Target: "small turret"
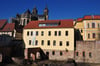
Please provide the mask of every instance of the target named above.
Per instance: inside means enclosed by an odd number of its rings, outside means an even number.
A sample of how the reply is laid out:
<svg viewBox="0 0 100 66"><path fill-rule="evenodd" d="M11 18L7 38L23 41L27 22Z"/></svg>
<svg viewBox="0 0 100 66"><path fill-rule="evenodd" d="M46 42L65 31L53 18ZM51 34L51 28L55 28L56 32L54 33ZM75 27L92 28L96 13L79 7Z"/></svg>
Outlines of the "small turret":
<svg viewBox="0 0 100 66"><path fill-rule="evenodd" d="M48 15L49 10L48 9L46 6L44 10L44 15Z"/></svg>
<svg viewBox="0 0 100 66"><path fill-rule="evenodd" d="M33 16L34 15L37 15L38 13L38 11L36 7L34 7L32 11Z"/></svg>
<svg viewBox="0 0 100 66"><path fill-rule="evenodd" d="M47 7L46 6L44 10L45 20L48 20L48 13L49 11Z"/></svg>

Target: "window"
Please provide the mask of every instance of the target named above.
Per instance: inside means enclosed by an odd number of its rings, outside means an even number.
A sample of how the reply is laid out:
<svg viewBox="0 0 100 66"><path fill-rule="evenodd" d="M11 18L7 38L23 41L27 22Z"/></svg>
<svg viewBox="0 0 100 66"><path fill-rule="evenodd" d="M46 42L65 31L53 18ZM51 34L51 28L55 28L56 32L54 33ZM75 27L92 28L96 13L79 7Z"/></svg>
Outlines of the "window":
<svg viewBox="0 0 100 66"><path fill-rule="evenodd" d="M69 46L69 41L66 41L66 46Z"/></svg>
<svg viewBox="0 0 100 66"><path fill-rule="evenodd" d="M60 52L60 56L62 56L63 55L61 50Z"/></svg>
<svg viewBox="0 0 100 66"><path fill-rule="evenodd" d="M92 53L90 51L89 53L89 57L91 58L92 57Z"/></svg>
<svg viewBox="0 0 100 66"><path fill-rule="evenodd" d="M31 40L29 40L29 45L31 45Z"/></svg>
<svg viewBox="0 0 100 66"><path fill-rule="evenodd" d="M27 36L29 36L29 30L27 33Z"/></svg>
<svg viewBox="0 0 100 66"><path fill-rule="evenodd" d="M48 36L51 36L51 31L49 31L48 34Z"/></svg>
<svg viewBox="0 0 100 66"><path fill-rule="evenodd" d="M61 36L61 31L59 31L59 36Z"/></svg>
<svg viewBox="0 0 100 66"><path fill-rule="evenodd" d="M23 24L25 27L25 18Z"/></svg>
<svg viewBox="0 0 100 66"><path fill-rule="evenodd" d="M46 55L49 56L49 52L46 52Z"/></svg>
<svg viewBox="0 0 100 66"><path fill-rule="evenodd" d="M35 45L38 45L38 40L36 40L35 43Z"/></svg>
<svg viewBox="0 0 100 66"><path fill-rule="evenodd" d="M36 31L36 36L38 36L38 31Z"/></svg>
<svg viewBox="0 0 100 66"><path fill-rule="evenodd" d="M100 28L99 22L98 24L98 28Z"/></svg>
<svg viewBox="0 0 100 66"><path fill-rule="evenodd" d="M88 34L88 38L90 38L90 34Z"/></svg>
<svg viewBox="0 0 100 66"><path fill-rule="evenodd" d="M65 35L68 36L68 31L67 32L66 30Z"/></svg>
<svg viewBox="0 0 100 66"><path fill-rule="evenodd" d="M82 28L81 30L81 34L83 32Z"/></svg>
<svg viewBox="0 0 100 66"><path fill-rule="evenodd" d="M48 47L50 44L50 40L48 40Z"/></svg>
<svg viewBox="0 0 100 66"><path fill-rule="evenodd" d="M89 28L90 27L88 22L87 27Z"/></svg>
<svg viewBox="0 0 100 66"><path fill-rule="evenodd" d="M55 55L55 51L52 51L52 55Z"/></svg>
<svg viewBox="0 0 100 66"><path fill-rule="evenodd" d="M60 41L60 46L62 46L62 41Z"/></svg>
<svg viewBox="0 0 100 66"><path fill-rule="evenodd" d="M57 36L57 31L55 31L55 36Z"/></svg>
<svg viewBox="0 0 100 66"><path fill-rule="evenodd" d="M44 45L44 40L42 40L41 43L41 45Z"/></svg>
<svg viewBox="0 0 100 66"><path fill-rule="evenodd" d="M76 56L78 56L78 54L80 53L76 52Z"/></svg>
<svg viewBox="0 0 100 66"><path fill-rule="evenodd" d="M83 50L83 57L85 57L85 52Z"/></svg>
<svg viewBox="0 0 100 66"><path fill-rule="evenodd" d="M44 24L39 24L39 27L48 26L58 26L60 24L58 23L42 23Z"/></svg>
<svg viewBox="0 0 100 66"><path fill-rule="evenodd" d="M93 32L92 37L95 38L96 36L95 32L94 34Z"/></svg>
<svg viewBox="0 0 100 66"><path fill-rule="evenodd" d="M27 21L27 25L29 22L29 18Z"/></svg>
<svg viewBox="0 0 100 66"><path fill-rule="evenodd" d="M92 28L95 28L95 23L92 23Z"/></svg>
<svg viewBox="0 0 100 66"><path fill-rule="evenodd" d="M41 36L45 35L44 34L43 30L41 33Z"/></svg>
<svg viewBox="0 0 100 66"><path fill-rule="evenodd" d="M31 35L32 37L33 33L31 30Z"/></svg>
<svg viewBox="0 0 100 66"><path fill-rule="evenodd" d="M56 46L56 41L54 39L53 44L53 46Z"/></svg>

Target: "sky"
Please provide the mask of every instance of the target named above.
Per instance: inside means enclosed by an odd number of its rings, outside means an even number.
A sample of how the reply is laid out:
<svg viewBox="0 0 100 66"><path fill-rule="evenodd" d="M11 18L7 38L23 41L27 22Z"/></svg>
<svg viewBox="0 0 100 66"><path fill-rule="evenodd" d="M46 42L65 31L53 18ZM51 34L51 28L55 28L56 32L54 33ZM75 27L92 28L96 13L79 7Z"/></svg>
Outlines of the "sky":
<svg viewBox="0 0 100 66"><path fill-rule="evenodd" d="M41 14L43 14L43 11L46 6L48 7L49 11L49 20L60 19L74 19L82 17L85 15L100 15L100 0L0 0L0 19L9 19L16 16L17 13L21 14L24 13L28 8L31 12L32 10L35 6L38 10L38 13Z"/></svg>

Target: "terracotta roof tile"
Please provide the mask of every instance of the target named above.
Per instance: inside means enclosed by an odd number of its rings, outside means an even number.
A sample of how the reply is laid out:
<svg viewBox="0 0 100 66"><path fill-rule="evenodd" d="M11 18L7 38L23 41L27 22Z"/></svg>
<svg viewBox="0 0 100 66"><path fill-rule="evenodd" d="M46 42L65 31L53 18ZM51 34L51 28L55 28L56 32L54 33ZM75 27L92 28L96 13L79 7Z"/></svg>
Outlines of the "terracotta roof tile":
<svg viewBox="0 0 100 66"><path fill-rule="evenodd" d="M84 19L92 19L92 16L90 15L86 16L84 16Z"/></svg>
<svg viewBox="0 0 100 66"><path fill-rule="evenodd" d="M83 20L83 18L78 18L77 20L78 22Z"/></svg>
<svg viewBox="0 0 100 66"><path fill-rule="evenodd" d="M1 19L0 22L0 29L4 27L2 26L6 25L4 24L7 23L7 19Z"/></svg>
<svg viewBox="0 0 100 66"><path fill-rule="evenodd" d="M40 21L32 21L27 24L24 28L25 29L30 29L43 28L73 28L73 19L67 19L65 20L52 20ZM48 23L52 24L50 23L60 23L60 25L56 26L45 26L39 27L39 23L40 24L43 23L45 24Z"/></svg>
<svg viewBox="0 0 100 66"><path fill-rule="evenodd" d="M100 21L100 15L86 15L88 16L84 16L83 18L79 18L75 21L79 22L77 21L87 20L96 19L94 20L98 19L97 20L99 19Z"/></svg>
<svg viewBox="0 0 100 66"><path fill-rule="evenodd" d="M100 19L100 15L94 15L94 18L92 19Z"/></svg>
<svg viewBox="0 0 100 66"><path fill-rule="evenodd" d="M15 24L13 23L7 23L2 30L0 30L1 31L5 31L3 32L7 31L5 32L13 31L15 27Z"/></svg>

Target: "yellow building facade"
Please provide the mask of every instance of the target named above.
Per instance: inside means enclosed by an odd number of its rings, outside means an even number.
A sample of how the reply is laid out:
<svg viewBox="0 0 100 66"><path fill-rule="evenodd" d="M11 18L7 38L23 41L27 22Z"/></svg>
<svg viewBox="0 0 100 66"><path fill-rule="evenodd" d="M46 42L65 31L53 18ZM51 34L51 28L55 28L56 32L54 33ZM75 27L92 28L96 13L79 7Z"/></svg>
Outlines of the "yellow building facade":
<svg viewBox="0 0 100 66"><path fill-rule="evenodd" d="M73 20L46 20L48 21L31 22L26 26L24 27L23 34L23 39L25 44L25 48L38 48L38 47L42 49L45 54L48 55L49 59L52 60L67 60L69 58L74 58L74 31L73 24ZM31 26L33 23L37 25L32 25L35 27L31 27Z"/></svg>
<svg viewBox="0 0 100 66"><path fill-rule="evenodd" d="M91 41L100 40L100 29L99 31L100 27L100 16L98 15L93 15L95 16L91 15L93 16L85 16L82 18L77 19L76 22L75 26L73 27L77 30L79 30L80 34L81 35L83 40L86 41Z"/></svg>

